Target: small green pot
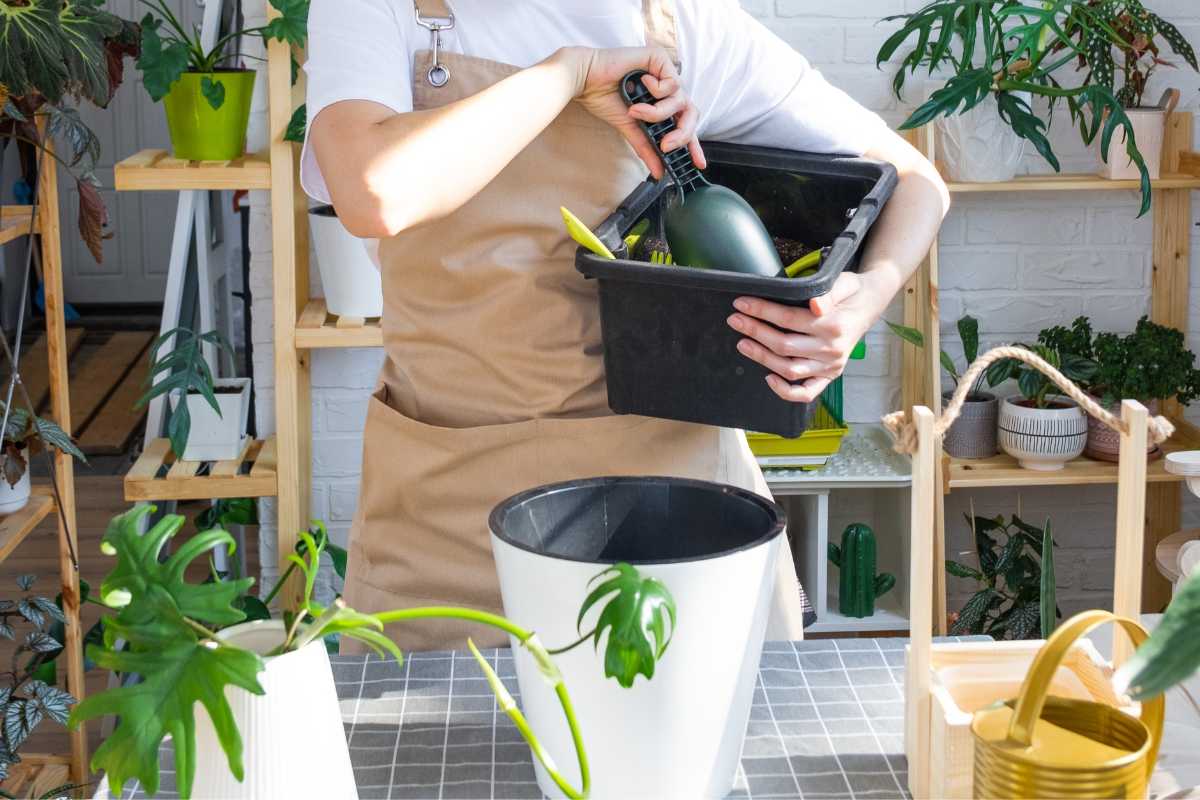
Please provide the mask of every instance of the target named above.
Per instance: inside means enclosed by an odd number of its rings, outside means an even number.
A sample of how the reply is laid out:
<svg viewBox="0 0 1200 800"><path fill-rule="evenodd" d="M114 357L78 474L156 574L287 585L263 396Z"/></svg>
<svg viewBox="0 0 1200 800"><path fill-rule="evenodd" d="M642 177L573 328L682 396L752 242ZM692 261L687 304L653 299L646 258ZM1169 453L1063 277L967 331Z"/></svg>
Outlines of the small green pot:
<svg viewBox="0 0 1200 800"><path fill-rule="evenodd" d="M187 160L216 161L232 160L243 155L256 72L250 70L230 70L211 73L185 72L163 99L174 157ZM224 102L219 109L213 109L201 91L201 82L205 76L225 86Z"/></svg>

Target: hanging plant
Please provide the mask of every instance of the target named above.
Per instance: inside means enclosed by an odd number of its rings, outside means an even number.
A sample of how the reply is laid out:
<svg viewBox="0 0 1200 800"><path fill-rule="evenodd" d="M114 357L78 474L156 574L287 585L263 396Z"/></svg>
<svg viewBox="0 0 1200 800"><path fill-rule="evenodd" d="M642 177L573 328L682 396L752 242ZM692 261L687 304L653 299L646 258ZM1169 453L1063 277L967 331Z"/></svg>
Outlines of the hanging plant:
<svg viewBox="0 0 1200 800"><path fill-rule="evenodd" d="M102 0L0 0L0 154L10 140L23 143L56 159L75 179L79 200L78 228L82 239L97 262L101 261L107 214L95 173L101 154L99 139L79 114L78 106L82 101L106 109L124 78L124 58L139 55L139 26L104 10ZM49 144L52 140L56 143L52 153Z"/></svg>

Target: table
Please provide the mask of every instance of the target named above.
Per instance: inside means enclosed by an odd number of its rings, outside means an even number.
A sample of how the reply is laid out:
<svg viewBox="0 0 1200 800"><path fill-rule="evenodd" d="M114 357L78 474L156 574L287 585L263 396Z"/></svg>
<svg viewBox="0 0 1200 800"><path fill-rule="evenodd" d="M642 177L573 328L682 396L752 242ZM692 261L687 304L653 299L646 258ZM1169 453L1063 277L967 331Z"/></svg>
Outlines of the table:
<svg viewBox="0 0 1200 800"><path fill-rule="evenodd" d="M766 643L733 799L778 798L876 800L908 797L903 741L903 666L906 638L880 638ZM541 798L528 749L507 717L498 708L473 658L466 652L411 653L403 666L373 657L335 656L332 661L361 799ZM1194 744L1200 731L1178 724L1167 736L1179 746L1164 748L1166 766L1200 765ZM484 651L508 687L519 698L511 654L506 650ZM171 787L171 754L169 746L163 752L163 787ZM1168 775L1156 775L1156 788L1182 785ZM134 787L127 787L123 798L145 797ZM104 782L97 797L110 798ZM177 796L166 790L159 797Z"/></svg>

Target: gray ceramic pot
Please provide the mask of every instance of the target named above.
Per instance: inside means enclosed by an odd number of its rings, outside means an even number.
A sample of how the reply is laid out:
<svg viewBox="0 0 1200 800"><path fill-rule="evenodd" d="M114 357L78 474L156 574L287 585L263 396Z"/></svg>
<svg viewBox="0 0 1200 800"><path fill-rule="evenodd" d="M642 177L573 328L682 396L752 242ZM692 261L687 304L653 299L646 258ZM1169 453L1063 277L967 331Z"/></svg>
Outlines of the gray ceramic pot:
<svg viewBox="0 0 1200 800"><path fill-rule="evenodd" d="M967 399L958 418L947 431L943 440L943 447L946 453L955 458L976 459L991 457L997 453L998 402L996 397L989 393L978 393L974 396L982 399L976 400ZM953 392L945 392L942 397L947 404Z"/></svg>

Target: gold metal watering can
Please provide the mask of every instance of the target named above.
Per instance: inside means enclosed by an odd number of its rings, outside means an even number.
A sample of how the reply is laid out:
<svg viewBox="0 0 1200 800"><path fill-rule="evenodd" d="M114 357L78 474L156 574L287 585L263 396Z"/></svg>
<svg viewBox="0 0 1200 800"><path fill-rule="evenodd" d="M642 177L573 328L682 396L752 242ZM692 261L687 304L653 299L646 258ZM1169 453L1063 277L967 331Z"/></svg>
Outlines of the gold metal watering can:
<svg viewBox="0 0 1200 800"><path fill-rule="evenodd" d="M1147 638L1148 632L1133 620L1104 611L1088 611L1069 619L1052 635L1034 659L1016 700L975 712L971 727L975 745L974 770L974 798L1145 798L1161 740L1165 709L1163 695L1143 703L1140 719L1103 703L1046 696L1051 681L1072 644L1103 623L1116 622L1125 630L1136 648Z"/></svg>

